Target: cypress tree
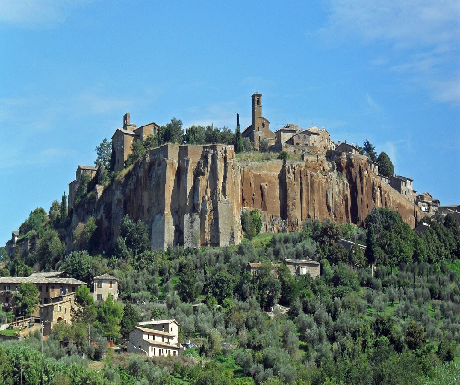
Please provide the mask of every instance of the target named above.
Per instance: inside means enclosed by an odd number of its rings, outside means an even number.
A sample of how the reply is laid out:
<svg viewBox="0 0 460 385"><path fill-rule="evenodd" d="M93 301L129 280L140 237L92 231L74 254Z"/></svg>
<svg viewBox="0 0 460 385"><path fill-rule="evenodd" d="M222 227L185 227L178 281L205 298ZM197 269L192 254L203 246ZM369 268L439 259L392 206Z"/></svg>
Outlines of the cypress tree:
<svg viewBox="0 0 460 385"><path fill-rule="evenodd" d="M65 221L67 218L68 211L67 208L67 199L65 191L62 196L60 207L60 218L61 222L65 222Z"/></svg>
<svg viewBox="0 0 460 385"><path fill-rule="evenodd" d="M241 134L239 125L237 126L235 134L235 141L234 145L235 153L239 153L243 151L243 143Z"/></svg>

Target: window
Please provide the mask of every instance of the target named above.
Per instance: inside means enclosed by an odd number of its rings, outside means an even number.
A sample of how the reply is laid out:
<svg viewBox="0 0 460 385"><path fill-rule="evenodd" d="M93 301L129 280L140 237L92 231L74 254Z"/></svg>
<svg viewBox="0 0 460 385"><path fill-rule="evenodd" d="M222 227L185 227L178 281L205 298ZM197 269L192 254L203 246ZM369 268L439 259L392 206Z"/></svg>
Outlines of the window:
<svg viewBox="0 0 460 385"><path fill-rule="evenodd" d="M97 300L100 301L102 300L102 294L97 294Z"/></svg>
<svg viewBox="0 0 460 385"><path fill-rule="evenodd" d="M40 291L38 292L42 292L42 286L39 286L38 290Z"/></svg>
<svg viewBox="0 0 460 385"><path fill-rule="evenodd" d="M100 279L97 283L97 287L100 288L102 288L102 282Z"/></svg>
<svg viewBox="0 0 460 385"><path fill-rule="evenodd" d="M58 311L61 312L62 310L61 305L58 306Z"/></svg>
<svg viewBox="0 0 460 385"><path fill-rule="evenodd" d="M109 286L111 289L113 285L112 281L110 281Z"/></svg>
<svg viewBox="0 0 460 385"><path fill-rule="evenodd" d="M75 292L75 286L72 286L72 292Z"/></svg>

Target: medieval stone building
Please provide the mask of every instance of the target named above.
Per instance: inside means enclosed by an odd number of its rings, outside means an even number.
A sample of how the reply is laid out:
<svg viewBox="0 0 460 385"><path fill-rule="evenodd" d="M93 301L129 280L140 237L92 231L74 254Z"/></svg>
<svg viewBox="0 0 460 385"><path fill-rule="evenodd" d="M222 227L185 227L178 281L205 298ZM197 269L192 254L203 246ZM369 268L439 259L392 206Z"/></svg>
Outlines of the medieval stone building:
<svg viewBox="0 0 460 385"><path fill-rule="evenodd" d="M245 129L242 134L242 138L249 138L254 145L254 149L258 150L262 141L265 140L267 141L269 146L274 144L275 140L275 134L269 129L270 123L266 118L262 116L262 94L258 93L254 93L252 96L252 124Z"/></svg>
<svg viewBox="0 0 460 385"><path fill-rule="evenodd" d="M136 125L130 122L130 114L126 113L123 118L123 128L118 128L112 136L112 147L114 164L112 166L115 172L123 170L125 162L132 151L132 145L135 140L139 140L143 141L150 135L156 135L157 131L159 127L156 123L152 122L137 128Z"/></svg>

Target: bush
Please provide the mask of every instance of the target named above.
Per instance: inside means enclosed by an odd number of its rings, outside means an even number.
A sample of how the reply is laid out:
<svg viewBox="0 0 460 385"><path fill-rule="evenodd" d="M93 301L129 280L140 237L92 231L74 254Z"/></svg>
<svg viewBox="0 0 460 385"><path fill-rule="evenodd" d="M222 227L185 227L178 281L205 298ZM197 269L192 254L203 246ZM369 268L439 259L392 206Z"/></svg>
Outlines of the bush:
<svg viewBox="0 0 460 385"><path fill-rule="evenodd" d="M241 215L241 222L243 230L245 234L248 239L252 239L254 237L259 234L262 226L262 221L258 210L253 210L249 212L244 210Z"/></svg>
<svg viewBox="0 0 460 385"><path fill-rule="evenodd" d="M278 156L278 159L285 161L288 159L289 159L289 154L285 151L281 151Z"/></svg>

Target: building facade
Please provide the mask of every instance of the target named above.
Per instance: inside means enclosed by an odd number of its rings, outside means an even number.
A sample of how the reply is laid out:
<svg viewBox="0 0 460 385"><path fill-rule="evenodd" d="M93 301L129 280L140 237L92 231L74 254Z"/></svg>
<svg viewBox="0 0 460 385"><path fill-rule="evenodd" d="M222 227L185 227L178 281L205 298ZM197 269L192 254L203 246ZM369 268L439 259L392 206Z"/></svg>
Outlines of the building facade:
<svg viewBox="0 0 460 385"><path fill-rule="evenodd" d="M313 279L320 276L320 263L316 261L309 259L305 260L291 259L285 259L285 263L288 268L293 276L299 276L309 274Z"/></svg>
<svg viewBox="0 0 460 385"><path fill-rule="evenodd" d="M156 123L152 122L142 126L138 127L134 124L130 122L130 114L126 113L123 118L123 128L118 128L112 136L112 142L113 162L112 166L113 170L117 172L123 170L125 163L132 151L132 145L135 140L139 140L144 141L149 135L156 135L159 127Z"/></svg>
<svg viewBox="0 0 460 385"><path fill-rule="evenodd" d="M32 283L37 287L40 300L38 309L30 316L38 318L44 323L44 334L48 335L56 322L61 322L71 323L71 311L74 305L74 298L76 290L80 285L84 285L84 282L71 278L61 278L59 272L53 272L49 273L35 273L28 277L0 277L0 301L3 311L9 311L16 312L16 307L15 298L19 285L23 283Z"/></svg>
<svg viewBox="0 0 460 385"><path fill-rule="evenodd" d="M183 348L178 341L179 324L174 320L153 320L139 323L129 334L129 341L127 347L128 353L140 353L150 357L169 356L178 356Z"/></svg>
<svg viewBox="0 0 460 385"><path fill-rule="evenodd" d="M118 280L114 277L108 274L104 274L99 276L94 277L93 284L93 297L95 301L105 301L109 295L113 296L114 300L118 300L118 293L119 295L118 286Z"/></svg>
<svg viewBox="0 0 460 385"><path fill-rule="evenodd" d="M249 138L253 144L255 149L259 150L262 141L266 139L268 146L274 145L275 141L275 135L270 129L270 122L266 118L262 116L262 94L258 93L254 93L252 96L252 124L245 129L242 133L242 138Z"/></svg>

